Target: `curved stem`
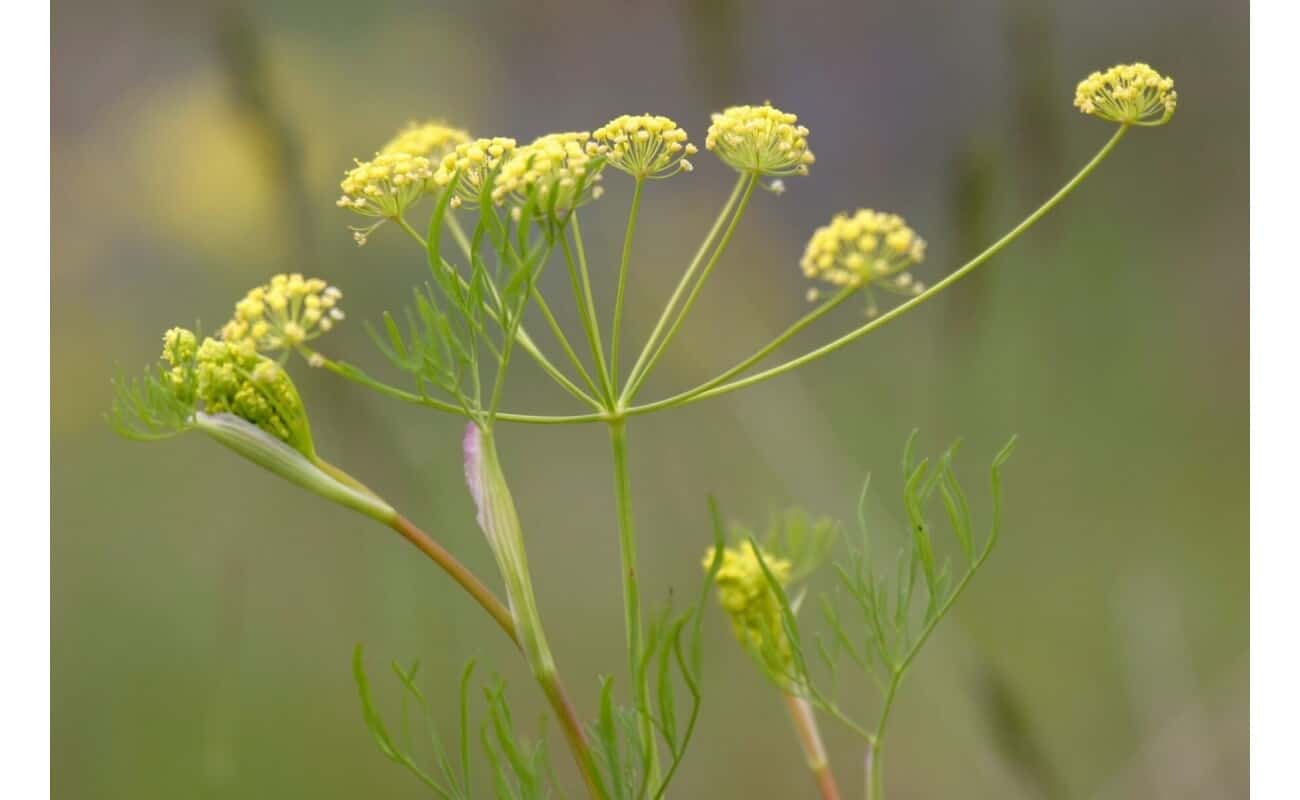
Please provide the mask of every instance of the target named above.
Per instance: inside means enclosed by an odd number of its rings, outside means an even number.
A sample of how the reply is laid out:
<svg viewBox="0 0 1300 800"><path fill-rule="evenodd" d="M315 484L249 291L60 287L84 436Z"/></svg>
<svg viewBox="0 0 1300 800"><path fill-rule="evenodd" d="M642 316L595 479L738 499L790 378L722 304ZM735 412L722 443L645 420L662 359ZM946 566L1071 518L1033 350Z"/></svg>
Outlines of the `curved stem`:
<svg viewBox="0 0 1300 800"><path fill-rule="evenodd" d="M521 647L511 613L492 592L475 575L444 548L406 518L398 515L389 523L391 527L432 560L472 597L492 618L517 647ZM553 671L536 677L562 727L591 797L602 798L606 796L582 723L564 689L557 672Z"/></svg>
<svg viewBox="0 0 1300 800"><path fill-rule="evenodd" d="M629 380L628 385L622 396L623 403L631 402L642 383L650 373L685 320L711 272L725 251L744 213L758 180L758 175L749 176L735 211L717 247L702 270L687 296L680 311L652 354L637 374Z"/></svg>
<svg viewBox="0 0 1300 800"><path fill-rule="evenodd" d="M423 405L441 411L470 419L470 414L461 406L424 395L406 391L389 385L370 377L352 365L326 359L320 362L323 368L388 397L412 404ZM498 412L493 416L497 420L514 423L529 424L578 424L604 421L606 417L604 413L558 416L525 414L508 412Z"/></svg>
<svg viewBox="0 0 1300 800"><path fill-rule="evenodd" d="M744 188L747 177L742 174L738 178L730 196L720 211L708 233L679 281L645 343L629 375L628 384L630 386L643 367L656 345L659 336L672 314L681 295L686 289L732 211Z"/></svg>
<svg viewBox="0 0 1300 800"><path fill-rule="evenodd" d="M822 800L839 800L839 791L820 734L814 711L807 700L787 692L784 697L805 756L808 767L813 774Z"/></svg>
<svg viewBox="0 0 1300 800"><path fill-rule="evenodd" d="M620 343L620 333L625 290L628 275L631 250L640 203L644 179L638 175L635 181L622 252L613 313L610 352L610 374L616 386L619 378L618 360Z"/></svg>
<svg viewBox="0 0 1300 800"><path fill-rule="evenodd" d="M1121 126L1094 157L1067 183L1053 196L1014 228L974 258L920 294L856 329L804 355L753 375L700 392L682 404L728 393L783 374L831 353L884 325L929 300L986 262L1030 228L1064 199L1107 157L1127 131L1129 126ZM643 407L628 408L626 414L645 413Z"/></svg>
<svg viewBox="0 0 1300 800"><path fill-rule="evenodd" d="M517 647L519 643L511 613L492 591L443 547L407 519L399 514L389 525L432 560L472 597L493 619Z"/></svg>

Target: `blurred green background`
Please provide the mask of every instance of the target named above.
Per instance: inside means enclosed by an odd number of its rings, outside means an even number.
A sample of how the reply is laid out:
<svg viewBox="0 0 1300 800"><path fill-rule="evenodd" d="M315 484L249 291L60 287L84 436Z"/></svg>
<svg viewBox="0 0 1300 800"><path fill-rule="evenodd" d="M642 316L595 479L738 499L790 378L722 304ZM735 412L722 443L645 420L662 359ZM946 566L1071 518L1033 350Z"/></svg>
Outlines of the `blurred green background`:
<svg viewBox="0 0 1300 800"><path fill-rule="evenodd" d="M864 473L877 474L870 514L881 538L898 535L898 455L912 426L929 452L964 434L962 474L983 499L986 461L1012 432L1023 438L1006 472L1008 516L1001 548L923 656L897 708L888 758L892 798L1219 798L1247 796L1247 3L1222 0L970 0L966 2L358 3L291 0L265 4L59 1L53 6L53 780L56 797L423 797L419 784L378 755L362 724L348 665L354 643L365 643L384 705L397 708L387 660L422 658L426 688L452 716L455 674L471 655L507 678L517 717L532 726L538 694L496 632L440 573L387 530L327 506L196 437L146 447L116 438L104 422L111 373L152 361L164 328L197 320L218 326L243 290L280 270L322 275L344 288L349 321L326 340L327 352L390 375L362 329L425 276L422 256L390 227L358 251L334 202L341 172L411 118L444 117L479 134L529 138L556 129L589 129L622 112L672 115L701 143L711 109L770 99L808 124L818 164L779 198L762 193L645 398L699 382L754 348L806 309L796 263L808 234L838 210L867 206L901 212L932 244L918 277L932 282L1016 222L1093 154L1111 128L1071 109L1074 82L1093 69L1140 59L1177 78L1181 107L1169 127L1136 131L1063 208L968 282L839 354L758 388L632 423L632 469L648 603L695 592L711 492L729 515L755 522L790 502L849 520ZM607 447L602 429L510 427L501 433L503 457L525 523L541 608L577 705L594 714L599 672L624 680L616 533ZM386 495L484 575L495 576L461 481L458 420L399 406L295 364L322 451ZM674 797L813 797L785 712L711 607L707 616L705 716ZM731 173L703 152L695 173L652 186L641 218L628 323L638 343L730 187ZM599 284L608 298L631 184L616 173L584 222ZM511 409L562 413L575 409L528 365L507 386ZM825 732L846 793L858 794L860 749L828 721ZM862 311L852 307L800 341L805 346L855 325Z"/></svg>

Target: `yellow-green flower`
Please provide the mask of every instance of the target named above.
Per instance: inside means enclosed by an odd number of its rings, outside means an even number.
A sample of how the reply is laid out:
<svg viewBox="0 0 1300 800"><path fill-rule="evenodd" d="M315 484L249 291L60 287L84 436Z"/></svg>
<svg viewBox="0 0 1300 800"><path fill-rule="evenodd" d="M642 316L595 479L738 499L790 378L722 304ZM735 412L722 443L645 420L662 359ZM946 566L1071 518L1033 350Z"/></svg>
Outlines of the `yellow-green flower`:
<svg viewBox="0 0 1300 800"><path fill-rule="evenodd" d="M356 161L357 166L347 172L341 184L342 195L337 202L338 207L349 209L365 216L392 218L398 217L425 193L433 174L430 159L403 153L384 153L367 162Z"/></svg>
<svg viewBox="0 0 1300 800"><path fill-rule="evenodd" d="M194 402L196 395L195 361L198 349L196 337L192 331L178 327L167 330L163 338L164 344L161 358L167 363L169 368L165 375L168 386L174 396L182 403L188 405Z"/></svg>
<svg viewBox="0 0 1300 800"><path fill-rule="evenodd" d="M337 305L342 296L341 291L319 278L306 279L300 273L274 275L268 284L253 288L236 304L233 318L222 328L222 339L233 344L245 343L255 351L267 352L292 349L329 331L336 322L344 319L344 315Z"/></svg>
<svg viewBox="0 0 1300 800"><path fill-rule="evenodd" d="M452 209L466 205L472 208L478 206L484 185L500 166L514 154L517 144L514 139L497 137L480 139L457 145L452 152L445 155L433 177L434 183L441 187L452 186L453 194L449 202Z"/></svg>
<svg viewBox="0 0 1300 800"><path fill-rule="evenodd" d="M492 193L494 202L501 204L511 197L522 203L534 196L538 208L545 213L569 211L601 196L603 189L598 184L603 163L586 146L592 135L587 132L568 132L544 135L525 147L519 147L500 169Z"/></svg>
<svg viewBox="0 0 1300 800"><path fill-rule="evenodd" d="M706 148L714 153L725 163L740 172L772 176L807 175L809 166L815 159L807 144L808 129L797 124L798 116L773 108L769 103L759 106L734 106L712 115L712 123L707 133Z"/></svg>
<svg viewBox="0 0 1300 800"><path fill-rule="evenodd" d="M805 277L844 287L857 287L875 283L890 289L917 293L923 288L904 271L924 259L925 243L898 215L861 208L851 215L846 213L837 214L830 223L817 229L808 242L800 266Z"/></svg>
<svg viewBox="0 0 1300 800"><path fill-rule="evenodd" d="M258 354L249 341L232 342L208 338L198 347L194 365L197 396L207 414L229 413L255 425L311 458L314 454L304 408L295 386L285 370L278 363Z"/></svg>
<svg viewBox="0 0 1300 800"><path fill-rule="evenodd" d="M790 673L792 650L784 628L780 601L759 560L759 553L772 576L781 587L788 585L793 567L792 563L765 550L760 551L749 541L738 546L724 548L721 563L714 577L720 603L730 619L736 637L775 679L784 680ZM706 571L712 567L716 554L715 548L709 548L702 562Z"/></svg>
<svg viewBox="0 0 1300 800"><path fill-rule="evenodd" d="M468 142L470 137L467 131L450 127L441 121L429 121L424 123L411 122L380 150L380 154L405 154L427 158L432 163L436 163L445 155L458 145Z"/></svg>
<svg viewBox="0 0 1300 800"><path fill-rule="evenodd" d="M689 135L671 119L663 116L640 115L636 116L622 115L593 132L591 148L596 153L606 158L610 165L637 178L665 178L683 171L689 172L694 168L687 157L696 153L698 149L687 141Z"/></svg>
<svg viewBox="0 0 1300 800"><path fill-rule="evenodd" d="M1117 65L1103 72L1094 72L1078 84L1074 105L1084 113L1117 123L1150 126L1161 125L1170 120L1176 108L1177 96L1172 79L1163 76L1143 62L1127 65Z"/></svg>

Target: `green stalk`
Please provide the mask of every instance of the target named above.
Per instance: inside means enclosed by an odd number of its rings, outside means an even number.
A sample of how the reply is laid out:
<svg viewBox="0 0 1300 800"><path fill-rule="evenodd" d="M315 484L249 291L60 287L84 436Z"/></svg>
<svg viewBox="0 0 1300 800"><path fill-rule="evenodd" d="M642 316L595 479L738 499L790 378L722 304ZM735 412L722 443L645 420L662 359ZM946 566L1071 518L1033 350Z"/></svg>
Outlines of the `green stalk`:
<svg viewBox="0 0 1300 800"><path fill-rule="evenodd" d="M662 331L675 309L680 296L684 292L730 215L744 188L747 176L739 176L730 196L720 211L708 233L679 281L651 332L629 375L628 386L630 386L643 367L652 352ZM625 405L626 391L619 405Z"/></svg>
<svg viewBox="0 0 1300 800"><path fill-rule="evenodd" d="M644 645L635 530L632 509L627 453L626 424L623 419L608 422L614 464L619 525L620 549L625 617L626 642L629 664L629 678L633 683L634 701L639 714L639 728L642 745L648 753L647 785L653 786L659 783L659 768L658 751L650 718L648 676L641 669Z"/></svg>
<svg viewBox="0 0 1300 800"><path fill-rule="evenodd" d="M1067 183L1047 201L1010 231L968 262L920 294L869 322L829 343L780 365L744 378L700 391L678 405L728 393L778 376L831 353L886 324L922 304L952 285L983 264L1011 243L1065 199L1112 151L1130 127L1123 124L1092 159ZM649 404L653 407L634 407L626 410L627 415L636 414L660 407L656 404Z"/></svg>
<svg viewBox="0 0 1300 800"><path fill-rule="evenodd" d="M816 321L840 305L857 291L857 287L848 287L841 290L787 328L784 332L750 356L717 376L694 388L667 398L630 409L627 412L640 414L684 404L697 396L737 375L765 358L791 338Z"/></svg>
<svg viewBox="0 0 1300 800"><path fill-rule="evenodd" d="M713 269L725 251L743 215L758 180L758 175L752 175L747 177L742 194L731 219L717 247L702 270L687 296L680 311L650 357L644 363L640 371L631 377L622 395L620 405L624 405L632 400L644 380L648 376L683 323Z"/></svg>
<svg viewBox="0 0 1300 800"><path fill-rule="evenodd" d="M560 234L560 241L567 265L576 305L589 344L597 375L600 380L606 402L612 403L613 391L604 357L589 277L585 263L585 258L575 259L574 248L570 246L566 232L562 230ZM581 237L577 224L576 212L572 215L574 236L578 252L582 254Z"/></svg>
<svg viewBox="0 0 1300 800"><path fill-rule="evenodd" d="M640 203L644 179L638 175L635 180L634 192L631 203L621 258L612 323L610 354L610 374L616 385L619 378L618 362L622 313L624 302L625 288L628 276L631 250Z"/></svg>

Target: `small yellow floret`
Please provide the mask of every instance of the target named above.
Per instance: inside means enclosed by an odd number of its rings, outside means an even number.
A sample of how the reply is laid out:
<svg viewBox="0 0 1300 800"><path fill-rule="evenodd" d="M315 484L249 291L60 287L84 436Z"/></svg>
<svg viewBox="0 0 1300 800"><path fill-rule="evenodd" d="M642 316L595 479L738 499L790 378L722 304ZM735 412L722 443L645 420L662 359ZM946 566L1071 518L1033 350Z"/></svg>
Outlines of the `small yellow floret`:
<svg viewBox="0 0 1300 800"><path fill-rule="evenodd" d="M222 329L222 339L231 343L245 343L256 351L267 352L290 349L316 338L331 329L335 323L344 319L344 315L337 305L342 296L341 291L318 278L305 279L300 273L274 275L268 284L251 289L236 305L233 317Z"/></svg>
<svg viewBox="0 0 1300 800"><path fill-rule="evenodd" d="M805 175L815 159L807 144L808 129L797 124L798 116L775 109L769 103L759 106L735 106L712 115L712 123L706 136L706 148L713 152L724 162L738 171L770 176Z"/></svg>
<svg viewBox="0 0 1300 800"><path fill-rule="evenodd" d="M792 652L784 629L780 602L759 561L755 546L748 541L736 547L728 547L723 550L721 563L714 577L720 603L730 618L735 635L773 675L780 677L788 674ZM793 567L791 562L762 550L762 558L775 581L783 587L788 584ZM712 566L716 553L715 548L709 548L702 562L706 571Z"/></svg>
<svg viewBox="0 0 1300 800"><path fill-rule="evenodd" d="M465 205L472 208L478 206L483 188L490 176L495 180L495 171L514 154L517 146L515 139L498 137L481 139L457 145L453 151L445 155L433 177L434 183L440 187L452 186L453 195L448 203L455 209Z"/></svg>
<svg viewBox="0 0 1300 800"><path fill-rule="evenodd" d="M599 170L603 163L595 159L586 146L591 137L589 132L568 132L544 135L528 145L517 149L501 168L492 191L493 200L499 205L511 197L522 203L533 197L541 213L564 213L601 196L603 189L598 184L601 178Z"/></svg>
<svg viewBox="0 0 1300 800"><path fill-rule="evenodd" d="M837 286L858 287L877 282L884 287L909 293L916 293L920 286L904 270L923 260L926 244L900 216L866 209L859 209L851 215L845 213L837 214L830 223L817 229L808 242L800 266L805 277L821 280Z"/></svg>
<svg viewBox="0 0 1300 800"><path fill-rule="evenodd" d="M1083 112L1115 123L1148 126L1162 125L1170 120L1176 108L1177 96L1172 79L1163 76L1143 62L1127 65L1117 65L1103 72L1094 72L1078 84L1074 105Z"/></svg>
<svg viewBox="0 0 1300 800"><path fill-rule="evenodd" d="M694 168L687 158L697 152L695 145L688 143L688 134L669 118L662 116L641 115L637 116L622 115L593 132L590 150L607 159L609 164L637 178L665 178L683 171L689 172Z"/></svg>
<svg viewBox="0 0 1300 800"><path fill-rule="evenodd" d="M380 150L380 154L392 154L403 153L413 156L424 157L435 163L457 146L471 140L467 131L447 126L443 121L431 121L423 123L411 122Z"/></svg>
<svg viewBox="0 0 1300 800"><path fill-rule="evenodd" d="M341 184L342 195L337 202L338 207L349 209L366 216L396 218L425 193L433 174L429 158L402 153L377 154L373 160L365 162L357 161L357 166L347 172Z"/></svg>

